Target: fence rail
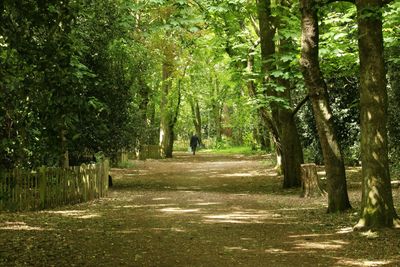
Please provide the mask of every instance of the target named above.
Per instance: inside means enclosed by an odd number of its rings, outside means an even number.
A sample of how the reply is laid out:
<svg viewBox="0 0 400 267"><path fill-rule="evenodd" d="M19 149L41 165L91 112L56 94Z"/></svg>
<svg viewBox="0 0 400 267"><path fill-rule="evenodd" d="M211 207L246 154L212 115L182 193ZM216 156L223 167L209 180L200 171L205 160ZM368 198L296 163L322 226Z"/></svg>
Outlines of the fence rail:
<svg viewBox="0 0 400 267"><path fill-rule="evenodd" d="M35 171L15 169L13 171L0 173L0 210L20 211L25 210L36 210L83 202L106 196L108 189L109 160L105 160L100 163L77 166L67 169L43 167Z"/></svg>

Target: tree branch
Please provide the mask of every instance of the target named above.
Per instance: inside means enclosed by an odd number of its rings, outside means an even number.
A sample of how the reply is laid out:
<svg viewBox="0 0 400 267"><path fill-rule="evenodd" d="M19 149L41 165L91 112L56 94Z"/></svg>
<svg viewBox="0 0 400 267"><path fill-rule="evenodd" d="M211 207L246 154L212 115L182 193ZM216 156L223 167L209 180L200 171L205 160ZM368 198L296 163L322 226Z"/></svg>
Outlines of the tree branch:
<svg viewBox="0 0 400 267"><path fill-rule="evenodd" d="M292 112L292 116L295 116L296 114L305 103L309 100L310 96L307 94L303 100L298 103L296 107Z"/></svg>
<svg viewBox="0 0 400 267"><path fill-rule="evenodd" d="M252 25L258 37L260 37L260 29L258 24L257 23L256 19L251 15L250 18Z"/></svg>

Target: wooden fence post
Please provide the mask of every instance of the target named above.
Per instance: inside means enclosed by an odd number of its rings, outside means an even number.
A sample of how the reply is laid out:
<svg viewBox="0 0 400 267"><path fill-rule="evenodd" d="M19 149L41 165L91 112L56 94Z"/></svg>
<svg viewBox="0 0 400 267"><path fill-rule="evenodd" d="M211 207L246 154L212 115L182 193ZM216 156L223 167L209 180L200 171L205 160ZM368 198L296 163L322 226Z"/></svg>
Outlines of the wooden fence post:
<svg viewBox="0 0 400 267"><path fill-rule="evenodd" d="M43 209L46 207L46 198L47 180L46 169L45 167L41 167L39 170L39 172L38 179L39 179L38 183L39 187L40 203L40 208Z"/></svg>
<svg viewBox="0 0 400 267"><path fill-rule="evenodd" d="M4 170L0 170L0 211L4 209L5 197L5 189L6 185L5 184L6 180L6 176L5 172L2 171Z"/></svg>

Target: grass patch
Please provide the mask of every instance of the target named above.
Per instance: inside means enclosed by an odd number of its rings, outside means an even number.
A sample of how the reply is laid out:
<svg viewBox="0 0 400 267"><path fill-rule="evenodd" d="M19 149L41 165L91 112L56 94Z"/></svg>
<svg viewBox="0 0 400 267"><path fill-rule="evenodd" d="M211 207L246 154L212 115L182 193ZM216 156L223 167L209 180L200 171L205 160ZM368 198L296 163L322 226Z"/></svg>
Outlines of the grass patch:
<svg viewBox="0 0 400 267"><path fill-rule="evenodd" d="M240 146L236 147L228 147L216 149L202 149L199 151L206 152L216 154L237 154L250 155L254 155L265 154L265 151L258 150L254 150L250 147L244 146Z"/></svg>
<svg viewBox="0 0 400 267"><path fill-rule="evenodd" d="M133 162L129 161L122 161L124 162L119 162L117 165L118 168L123 168L121 169L130 168L134 168L135 166L135 164Z"/></svg>

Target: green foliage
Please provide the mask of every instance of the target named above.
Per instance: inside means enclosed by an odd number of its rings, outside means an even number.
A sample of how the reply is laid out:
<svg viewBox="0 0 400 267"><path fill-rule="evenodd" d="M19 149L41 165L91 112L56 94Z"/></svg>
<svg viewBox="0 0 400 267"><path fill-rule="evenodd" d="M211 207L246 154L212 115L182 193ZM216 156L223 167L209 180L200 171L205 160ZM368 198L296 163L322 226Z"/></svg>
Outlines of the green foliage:
<svg viewBox="0 0 400 267"><path fill-rule="evenodd" d="M179 0L167 1L161 0L139 1L117 0L101 0L94 2L83 0L63 1L3 0L0 6L0 168L58 165L65 149L62 140L64 136L72 165L81 162L100 151L107 156L116 156L121 149L133 149L140 144L158 144L161 114L168 114L170 121L177 119L175 127L175 139L186 140L194 130L192 109L190 103L197 103L200 109L202 134L210 141L209 145L220 149L243 144L255 148L256 133L259 126L257 108L276 106L290 110L305 97L304 85L299 67L300 20L298 2L287 5L276 2L272 3L277 48L273 58L267 63L271 65L267 83L263 83L256 8L256 1L242 0L219 1L211 0L185 1ZM328 88L338 137L348 164L357 164L359 160L358 48L357 41L356 8L349 3L342 2L326 5L320 9L320 63ZM388 69L390 115L389 126L390 150L393 163L400 161L400 127L398 105L400 98L399 65L400 5L397 0L381 10L384 20L385 55ZM323 162L311 107L307 106L299 111L297 119L306 155L312 161ZM173 72L170 78L171 89L166 96L168 101L161 111L162 66L165 61L165 49L167 44L173 45ZM252 82L259 92L256 99L249 97L248 86ZM291 100L283 95L286 85L290 88ZM251 69L248 64L251 57L254 61ZM182 100L178 109L178 100Z"/></svg>

